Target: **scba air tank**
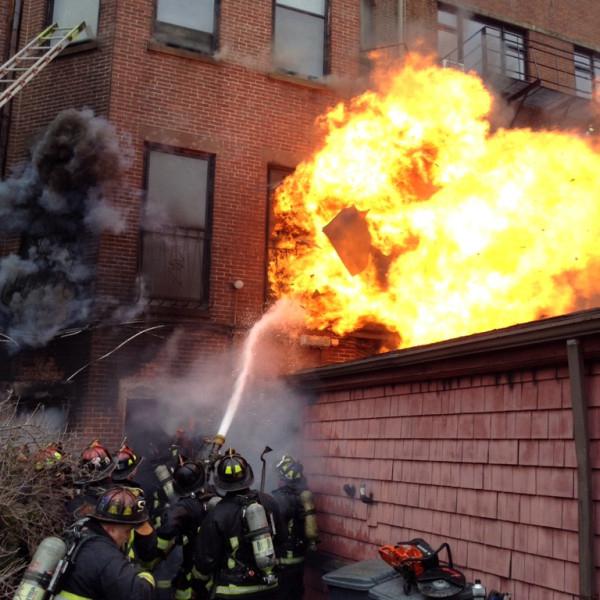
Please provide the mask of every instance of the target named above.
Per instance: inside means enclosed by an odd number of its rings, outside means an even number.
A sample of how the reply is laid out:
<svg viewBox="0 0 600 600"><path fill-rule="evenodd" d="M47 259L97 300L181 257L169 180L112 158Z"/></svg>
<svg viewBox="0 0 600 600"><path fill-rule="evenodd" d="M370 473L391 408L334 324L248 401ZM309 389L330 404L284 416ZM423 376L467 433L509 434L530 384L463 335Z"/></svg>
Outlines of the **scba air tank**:
<svg viewBox="0 0 600 600"><path fill-rule="evenodd" d="M248 537L251 542L253 552L257 567L264 570L271 568L275 565L275 553L272 539L271 532L264 507L256 501L246 507L245 516L248 529Z"/></svg>
<svg viewBox="0 0 600 600"><path fill-rule="evenodd" d="M172 474L166 465L160 464L153 470L163 490L169 501L173 501L176 500L177 495L174 488Z"/></svg>
<svg viewBox="0 0 600 600"><path fill-rule="evenodd" d="M300 494L299 498L303 508L304 524L304 534L306 539L310 542L315 543L318 539L318 529L316 516L316 512L313 495L310 490L303 490Z"/></svg>
<svg viewBox="0 0 600 600"><path fill-rule="evenodd" d="M53 574L62 558L66 555L67 549L65 542L61 539L57 537L47 537L39 545L32 559L14 596L13 600L44 600L47 596L47 588Z"/></svg>

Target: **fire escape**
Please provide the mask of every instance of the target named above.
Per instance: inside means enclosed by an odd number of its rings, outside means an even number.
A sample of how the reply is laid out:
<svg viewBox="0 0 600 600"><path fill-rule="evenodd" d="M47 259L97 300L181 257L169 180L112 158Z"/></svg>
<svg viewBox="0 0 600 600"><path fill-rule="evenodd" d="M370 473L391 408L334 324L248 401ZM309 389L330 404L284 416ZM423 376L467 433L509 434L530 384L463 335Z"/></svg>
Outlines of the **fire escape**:
<svg viewBox="0 0 600 600"><path fill-rule="evenodd" d="M566 49L553 45L551 37L546 41L531 39L499 26L482 25L456 48L441 58L442 66L477 72L514 110L510 125L574 128L591 131L594 120L591 103L594 88L593 71L579 68L573 48Z"/></svg>

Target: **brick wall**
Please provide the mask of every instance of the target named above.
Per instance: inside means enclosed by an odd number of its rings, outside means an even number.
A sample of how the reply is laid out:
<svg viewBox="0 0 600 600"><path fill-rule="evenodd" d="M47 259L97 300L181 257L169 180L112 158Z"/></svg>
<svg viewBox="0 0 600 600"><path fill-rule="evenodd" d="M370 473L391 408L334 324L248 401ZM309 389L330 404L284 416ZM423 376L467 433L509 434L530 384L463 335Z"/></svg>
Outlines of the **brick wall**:
<svg viewBox="0 0 600 600"><path fill-rule="evenodd" d="M550 34L568 39L582 45L600 49L600 8L596 0L579 0L575 2L555 2L551 0L530 0L526 2L515 2L511 0L447 0L446 3L463 7L476 13L485 14L503 21L514 22L527 29L541 29ZM435 0L411 0L418 5L435 5Z"/></svg>
<svg viewBox="0 0 600 600"><path fill-rule="evenodd" d="M445 379L423 379L417 382L322 393L316 403L306 409L307 465L311 486L316 492L323 551L354 561L375 556L378 545L419 536L435 545L448 540L456 560L470 578L480 577L488 587L512 592L514 600L543 598L574 599L578 591L577 480L568 374L565 368L555 367ZM600 550L600 375L600 363L596 362L587 383L590 395L589 417L596 511L596 547ZM341 487L348 482L357 486L364 481L378 503L369 506L346 496ZM600 586L600 572L597 568L596 584Z"/></svg>

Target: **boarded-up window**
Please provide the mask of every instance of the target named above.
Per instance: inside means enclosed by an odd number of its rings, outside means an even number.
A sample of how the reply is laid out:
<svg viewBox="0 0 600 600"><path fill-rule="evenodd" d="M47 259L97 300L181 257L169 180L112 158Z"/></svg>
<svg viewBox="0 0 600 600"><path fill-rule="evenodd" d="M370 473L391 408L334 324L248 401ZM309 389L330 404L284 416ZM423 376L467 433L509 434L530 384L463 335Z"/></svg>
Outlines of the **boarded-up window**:
<svg viewBox="0 0 600 600"><path fill-rule="evenodd" d="M216 49L216 19L218 4L218 0L156 0L155 39L165 44L210 53Z"/></svg>
<svg viewBox="0 0 600 600"><path fill-rule="evenodd" d="M325 72L326 44L326 0L277 0L275 4L274 43L274 63L277 68L290 73L301 75L311 78L321 78Z"/></svg>
<svg viewBox="0 0 600 600"><path fill-rule="evenodd" d="M53 0L52 15L51 21L58 23L61 28L73 27L85 20L86 25L86 29L79 34L75 41L79 42L96 38L98 29L99 9L99 0Z"/></svg>
<svg viewBox="0 0 600 600"><path fill-rule="evenodd" d="M195 156L155 149L151 149L148 155L147 172L147 195L144 213L142 244L142 269L150 297L155 300L185 302L200 304L206 301L208 268L207 259L209 201L212 159L207 156Z"/></svg>

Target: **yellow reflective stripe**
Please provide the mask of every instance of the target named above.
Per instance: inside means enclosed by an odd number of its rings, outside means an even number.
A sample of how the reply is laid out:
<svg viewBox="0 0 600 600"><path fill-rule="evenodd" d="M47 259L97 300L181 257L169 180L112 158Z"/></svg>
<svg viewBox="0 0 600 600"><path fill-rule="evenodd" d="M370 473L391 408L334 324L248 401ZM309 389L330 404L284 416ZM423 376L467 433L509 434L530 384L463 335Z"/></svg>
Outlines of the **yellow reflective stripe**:
<svg viewBox="0 0 600 600"><path fill-rule="evenodd" d="M262 584L264 585L243 586L239 586L232 584L226 586L222 585L217 585L215 593L218 594L233 596L239 596L264 591L275 589L279 584L275 583L270 585Z"/></svg>
<svg viewBox="0 0 600 600"><path fill-rule="evenodd" d="M237 536L235 536L228 539L231 547L234 552L239 548L239 540Z"/></svg>
<svg viewBox="0 0 600 600"><path fill-rule="evenodd" d="M144 571L137 573L137 576L145 580L150 583L154 588L155 586L155 582L154 578L151 573Z"/></svg>
<svg viewBox="0 0 600 600"><path fill-rule="evenodd" d="M196 579L198 579L202 581L207 581L210 579L210 575L205 575L198 571L194 565L192 568L191 575Z"/></svg>
<svg viewBox="0 0 600 600"><path fill-rule="evenodd" d="M171 589L172 585L172 583L170 579L168 580L158 580L156 583L156 588L161 589Z"/></svg>
<svg viewBox="0 0 600 600"><path fill-rule="evenodd" d="M283 565L291 565L298 564L304 562L305 558L305 557L301 556L299 557L284 557L279 559L279 563Z"/></svg>
<svg viewBox="0 0 600 600"><path fill-rule="evenodd" d="M179 590L181 589L176 590L175 595L175 600L191 600L192 596L192 589L190 588L185 588L187 589Z"/></svg>
<svg viewBox="0 0 600 600"><path fill-rule="evenodd" d="M175 543L175 541L171 539L164 539L166 538L157 537L157 545L158 549L165 552L171 548Z"/></svg>
<svg viewBox="0 0 600 600"><path fill-rule="evenodd" d="M64 599L65 600L92 600L91 598L83 596L66 591L61 591L55 598L58 600Z"/></svg>

